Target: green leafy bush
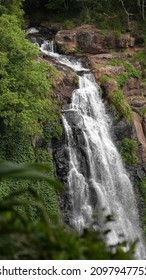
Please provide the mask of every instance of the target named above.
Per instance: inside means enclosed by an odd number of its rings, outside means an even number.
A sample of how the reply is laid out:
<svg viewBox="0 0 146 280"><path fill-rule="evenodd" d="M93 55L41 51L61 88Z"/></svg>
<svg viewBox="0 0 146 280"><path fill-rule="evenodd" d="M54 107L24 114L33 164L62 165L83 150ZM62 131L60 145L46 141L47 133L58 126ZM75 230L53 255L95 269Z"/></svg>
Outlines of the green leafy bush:
<svg viewBox="0 0 146 280"><path fill-rule="evenodd" d="M22 5L25 0L4 0L6 1L0 0L0 15L5 14L15 15L20 21L22 21L24 13L23 8L22 10Z"/></svg>
<svg viewBox="0 0 146 280"><path fill-rule="evenodd" d="M129 83L128 82L128 80L129 76L127 72L124 72L120 74L116 77L116 80L118 83L119 88L122 88L124 85L125 84Z"/></svg>
<svg viewBox="0 0 146 280"><path fill-rule="evenodd" d="M125 62L123 63L126 71L129 77L140 78L141 74L139 70L138 70L129 62Z"/></svg>
<svg viewBox="0 0 146 280"><path fill-rule="evenodd" d="M63 29L68 29L66 30L73 29L75 26L74 22L70 20L66 20L65 22L64 20L63 26L62 24Z"/></svg>
<svg viewBox="0 0 146 280"><path fill-rule="evenodd" d="M47 78L46 74L49 70L47 65L37 59L38 52L36 48L24 38L25 34L19 27L17 20L14 16L4 15L0 17L0 38L1 36L0 47L1 55L3 59L1 63L1 70L2 74L0 86L0 117L5 125L14 129L14 130L31 136L43 134L43 127L46 122L50 130L50 137L54 136L52 132L60 133L60 128L58 120L59 116L57 103L53 100L51 82Z"/></svg>
<svg viewBox="0 0 146 280"><path fill-rule="evenodd" d="M121 145L120 150L121 155L124 162L129 165L134 165L138 163L138 154L137 156L138 149L138 145L136 141L134 139L130 138L124 138L122 141Z"/></svg>
<svg viewBox="0 0 146 280"><path fill-rule="evenodd" d="M135 78L140 78L141 76L141 72L134 67L131 63L126 61L122 61L121 59L112 59L109 64L113 66L119 66L123 65L125 69L125 71L124 71L120 74L115 77L115 78L118 83L119 88L122 88L124 84L126 84L128 82L128 78L132 77Z"/></svg>
<svg viewBox="0 0 146 280"><path fill-rule="evenodd" d="M140 62L143 66L146 66L146 51L144 50L145 51L140 51L135 53L132 57L131 59L132 61L136 61Z"/></svg>
<svg viewBox="0 0 146 280"><path fill-rule="evenodd" d="M132 121L133 116L132 111L129 105L125 99L123 95L123 94L122 90L118 90L120 89L113 91L108 94L109 101L111 102L112 106L116 113L116 119L117 121L120 117L124 117L125 120L127 124L130 124Z"/></svg>
<svg viewBox="0 0 146 280"><path fill-rule="evenodd" d="M20 134L12 132L8 132L7 134L1 135L0 142L0 161L11 161L19 163L28 163L33 162L38 163L38 162L49 165L49 175L53 178L54 174L52 155L47 151L47 145L49 142L45 143L47 140L45 136L44 140L40 138L37 140L41 143L35 148L31 143L31 139L28 135ZM29 180L9 180L5 179L0 181L0 196L2 199L14 191L18 191L21 187L25 189L29 186L31 189L35 185L42 200L47 210L51 213L58 213L58 203L55 191L46 181L34 180L35 181ZM32 198L30 194L26 192L23 196L23 200L31 202ZM33 219L35 218L37 214L36 209L31 208L30 214ZM21 212L23 212L26 210L22 207Z"/></svg>

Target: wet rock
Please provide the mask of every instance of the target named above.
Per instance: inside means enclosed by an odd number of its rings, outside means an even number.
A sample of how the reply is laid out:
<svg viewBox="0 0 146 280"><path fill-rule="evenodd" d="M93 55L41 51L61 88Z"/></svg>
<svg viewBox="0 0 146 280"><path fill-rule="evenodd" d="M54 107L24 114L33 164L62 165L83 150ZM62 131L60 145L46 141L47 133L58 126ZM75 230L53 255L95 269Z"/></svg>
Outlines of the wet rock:
<svg viewBox="0 0 146 280"><path fill-rule="evenodd" d="M115 125L114 132L116 139L119 143L120 140L120 142L125 138L127 137L130 138L132 133L132 127L131 125L127 125L124 119L123 118L119 120Z"/></svg>

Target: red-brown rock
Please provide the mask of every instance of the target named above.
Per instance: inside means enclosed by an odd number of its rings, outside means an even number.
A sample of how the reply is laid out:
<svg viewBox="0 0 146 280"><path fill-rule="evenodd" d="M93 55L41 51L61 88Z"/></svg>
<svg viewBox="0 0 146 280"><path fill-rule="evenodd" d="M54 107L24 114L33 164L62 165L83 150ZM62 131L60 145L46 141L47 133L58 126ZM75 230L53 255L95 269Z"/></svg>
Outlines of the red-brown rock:
<svg viewBox="0 0 146 280"><path fill-rule="evenodd" d="M94 54L101 53L105 53L109 51L109 49L125 48L134 47L134 38L129 35L131 34L121 34L118 39L112 31L107 35L103 35L101 30L92 25L84 25L79 27L78 27L71 30L61 30L56 34L55 39L56 44L58 48L62 48L66 49L69 53L71 53L78 49L80 49L87 53Z"/></svg>

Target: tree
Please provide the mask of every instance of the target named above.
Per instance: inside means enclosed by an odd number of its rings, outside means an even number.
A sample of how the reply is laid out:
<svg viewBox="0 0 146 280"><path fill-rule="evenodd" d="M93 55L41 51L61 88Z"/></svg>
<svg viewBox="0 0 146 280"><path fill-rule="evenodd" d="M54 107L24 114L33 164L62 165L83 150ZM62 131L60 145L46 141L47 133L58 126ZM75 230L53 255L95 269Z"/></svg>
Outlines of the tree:
<svg viewBox="0 0 146 280"><path fill-rule="evenodd" d="M35 46L34 46L25 39L25 32L20 29L18 22L15 16L7 15L0 16L0 55L1 59L0 68L1 73L0 94L0 117L6 127L10 127L17 131L21 131L31 136L43 134L43 129L44 125L47 126L50 131L50 137L53 136L54 126L57 130L58 112L58 108L56 103L52 98L51 82L47 79L46 74L50 67L44 63L37 60L38 52ZM58 125L58 134L60 130Z"/></svg>
<svg viewBox="0 0 146 280"><path fill-rule="evenodd" d="M9 14L14 15L18 18L16 19L22 20L22 17L24 13L22 7L22 5L25 0L0 0L0 15L5 14Z"/></svg>

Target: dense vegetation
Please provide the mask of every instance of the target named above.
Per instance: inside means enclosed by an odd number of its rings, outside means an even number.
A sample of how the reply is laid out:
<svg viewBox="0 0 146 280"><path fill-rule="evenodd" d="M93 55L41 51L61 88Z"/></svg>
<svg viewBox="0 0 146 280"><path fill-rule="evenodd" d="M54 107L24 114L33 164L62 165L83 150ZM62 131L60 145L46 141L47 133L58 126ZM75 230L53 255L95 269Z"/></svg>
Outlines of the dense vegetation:
<svg viewBox="0 0 146 280"><path fill-rule="evenodd" d="M111 78L106 75L101 75L99 82L101 83L101 87L104 85L105 88L108 84L108 83L112 81L116 81L119 88L115 90L111 90L108 94L108 99L111 104L111 105L114 110L116 115L115 116L116 121L117 121L122 117L124 118L127 124L133 123L132 122L133 118L133 114L132 110L130 106L126 100L123 94L123 89L122 91L123 86L127 84L130 77L137 78L137 79L141 77L141 75L140 71L135 68L130 62L121 60L122 59L114 59L110 60L109 65L115 66L119 66L123 65L125 70L121 73Z"/></svg>
<svg viewBox="0 0 146 280"><path fill-rule="evenodd" d="M0 160L6 160L16 162L48 162L52 167L50 172L53 176L53 168L51 155L49 153L47 147L52 137L59 137L61 130L58 119L59 119L59 107L55 100L52 97L52 67L38 60L38 55L39 53L35 46L34 46L25 39L25 33L21 28L20 22L21 22L23 12L20 8L21 1L1 1L1 10L3 12L0 18L0 105ZM54 190L45 182L41 183L37 181L35 186L39 189L40 194L43 198L46 205L52 212L57 212L57 202ZM25 188L28 184L31 186L33 182L8 182L5 180L0 183L0 193L2 197L22 186Z"/></svg>
<svg viewBox="0 0 146 280"><path fill-rule="evenodd" d="M127 0L129 1L121 0L99 0L101 1L93 0L42 0L25 0L24 6L28 14L32 11L39 10L43 10L46 16L49 15L48 19L51 19L63 21L65 23L66 27L71 28L74 24L93 23L98 25L96 26L106 30L110 28L120 31L131 31L131 29L133 33L141 32L139 33L145 32L144 25L138 24L142 21L145 21L146 7L145 9L144 1L136 0L137 1Z"/></svg>

